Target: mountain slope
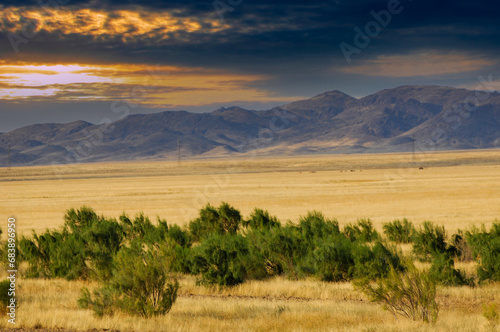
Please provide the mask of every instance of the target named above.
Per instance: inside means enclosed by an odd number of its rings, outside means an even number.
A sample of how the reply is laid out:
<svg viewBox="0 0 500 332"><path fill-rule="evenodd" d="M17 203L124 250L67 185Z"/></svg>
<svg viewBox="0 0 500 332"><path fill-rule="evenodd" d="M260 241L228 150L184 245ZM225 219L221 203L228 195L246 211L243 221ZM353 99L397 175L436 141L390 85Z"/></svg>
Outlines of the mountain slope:
<svg viewBox="0 0 500 332"><path fill-rule="evenodd" d="M218 156L254 152L261 154L288 154L411 151L414 139L417 147L422 151L433 150L487 148L500 147L500 94L436 86L402 86L397 88L383 90L360 99L354 98L338 91L332 91L265 111L253 111L237 107L221 108L209 113L197 114L184 111L169 111L160 113L131 115L108 125L96 125L81 121L64 124L39 124L25 127L0 135L0 166L7 166L9 156L11 165L30 165L75 162L164 158L177 158L180 149L181 157L201 156L214 157Z"/></svg>

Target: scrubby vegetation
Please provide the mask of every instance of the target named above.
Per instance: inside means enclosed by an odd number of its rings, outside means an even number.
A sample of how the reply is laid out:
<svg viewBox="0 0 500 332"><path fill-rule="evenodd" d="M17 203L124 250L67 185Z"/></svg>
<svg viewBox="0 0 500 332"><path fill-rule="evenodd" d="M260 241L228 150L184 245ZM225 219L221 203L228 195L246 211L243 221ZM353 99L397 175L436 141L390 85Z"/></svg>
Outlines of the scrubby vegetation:
<svg viewBox="0 0 500 332"><path fill-rule="evenodd" d="M133 218L123 214L117 219L99 216L89 207L67 210L63 228L21 238L19 242L19 258L29 263L24 276L31 278L57 278L95 280L102 286L92 291L84 288L78 301L81 308L92 309L97 316L111 315L117 311L147 317L167 314L176 300L179 284L176 278L181 274L195 275L201 285L223 287L234 286L249 280L260 280L276 276L283 276L292 280L311 278L328 282L351 281L372 300L380 303L392 313L432 323L437 319L438 309L435 301L436 285L459 286L500 280L500 223L495 223L490 230L473 228L448 237L443 227L425 221L418 230L406 219L393 221L383 226L385 237L376 231L368 218L341 228L337 220L328 219L318 211L309 212L295 223L282 223L268 212L257 208L245 219L238 210L227 203L222 203L217 208L209 204L199 210L199 216L183 228L160 219L155 223L141 213ZM472 259L478 260L477 279L455 268L455 261L466 261ZM414 257L405 257L397 246L402 243L412 243ZM412 263L414 258L431 264L429 269L417 269Z"/></svg>
<svg viewBox="0 0 500 332"><path fill-rule="evenodd" d="M414 320L420 320L426 322L434 322L437 320L439 309L435 300L436 294L436 284L430 275L417 269L412 262L407 262L405 273L398 272L391 268L386 278L378 279L374 286L369 279L360 279L355 282L355 287L365 293L372 301L382 303L385 309L395 315L399 315Z"/></svg>

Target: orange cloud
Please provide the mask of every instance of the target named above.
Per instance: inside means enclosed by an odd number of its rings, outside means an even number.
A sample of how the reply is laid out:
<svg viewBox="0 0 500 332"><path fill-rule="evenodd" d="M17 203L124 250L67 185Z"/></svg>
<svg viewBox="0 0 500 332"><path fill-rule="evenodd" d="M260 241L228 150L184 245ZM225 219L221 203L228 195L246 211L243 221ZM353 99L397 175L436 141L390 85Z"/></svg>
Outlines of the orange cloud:
<svg viewBox="0 0 500 332"><path fill-rule="evenodd" d="M92 9L71 10L66 8L48 9L17 7L1 9L0 16L0 30L20 34L24 28L31 32L36 33L43 31L50 33L59 33L63 35L77 34L85 36L91 36L96 39L119 38L125 42L133 41L142 38L154 38L160 40L168 39L172 33L183 32L191 33L196 32L212 33L229 27L220 22L215 14L204 17L177 17L168 12L154 12L142 10L123 10L107 11Z"/></svg>
<svg viewBox="0 0 500 332"><path fill-rule="evenodd" d="M358 65L351 65L342 69L343 72L352 74L389 77L405 77L442 75L455 74L474 71L495 64L495 61L489 60L483 58L457 54L443 54L431 52L423 52L414 54L402 55L380 56L373 60L368 60L363 62Z"/></svg>

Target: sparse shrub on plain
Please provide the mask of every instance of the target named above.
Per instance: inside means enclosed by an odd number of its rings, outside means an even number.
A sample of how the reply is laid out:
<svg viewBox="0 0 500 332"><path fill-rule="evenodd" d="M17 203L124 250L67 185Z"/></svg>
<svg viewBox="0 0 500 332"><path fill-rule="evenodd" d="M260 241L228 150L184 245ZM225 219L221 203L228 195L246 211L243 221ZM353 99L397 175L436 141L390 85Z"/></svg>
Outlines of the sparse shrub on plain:
<svg viewBox="0 0 500 332"><path fill-rule="evenodd" d="M318 242L317 247L314 251L314 254L316 274L321 280L333 282L348 281L352 279L354 273L355 259L353 252L353 248L354 244L343 235L339 235L333 239L328 239Z"/></svg>
<svg viewBox="0 0 500 332"><path fill-rule="evenodd" d="M206 285L233 286L243 282L245 279L247 271L244 262L243 256L248 254L248 246L247 239L240 235L223 235L215 233L206 238L200 245L193 248L193 273L201 273L202 278L199 282Z"/></svg>
<svg viewBox="0 0 500 332"><path fill-rule="evenodd" d="M436 294L436 285L427 272L418 270L409 260L405 265L406 271L402 273L391 267L387 277L381 278L374 282L368 278L359 279L354 282L355 289L362 291L372 301L382 304L384 309L389 311L396 317L399 315L416 321L433 322L437 320L439 309L438 305L435 300Z"/></svg>
<svg viewBox="0 0 500 332"><path fill-rule="evenodd" d="M92 309L97 316L110 315L119 310L134 315L145 317L164 315L168 313L176 300L179 287L177 280L170 273L161 252L156 248L145 249L140 242L133 242L130 247L124 247L120 250L115 259L112 278L101 288L94 292L93 299L88 290L84 289L78 301L80 307Z"/></svg>
<svg viewBox="0 0 500 332"><path fill-rule="evenodd" d="M308 244L303 240L301 230L299 227L290 223L283 227L272 229L265 238L265 246L269 259L279 264L280 268L287 278L297 280L303 275L304 268L301 268L301 263L307 255L309 251Z"/></svg>
<svg viewBox="0 0 500 332"><path fill-rule="evenodd" d="M199 211L199 217L196 219L190 222L189 227L190 232L194 240L200 242L200 241L213 233L222 235L225 234L236 234L239 229L241 221L241 213L227 203L223 202L217 209L209 204L208 204Z"/></svg>
<svg viewBox="0 0 500 332"><path fill-rule="evenodd" d="M497 282L500 281L500 238L492 238L489 243L480 249L479 254L480 255L479 264L477 270L477 274L480 282L489 281Z"/></svg>
<svg viewBox="0 0 500 332"><path fill-rule="evenodd" d="M123 229L115 220L97 216L93 210L85 206L78 210L72 209L68 210L65 216L65 224L62 231L47 231L40 235L33 233L33 239L22 237L19 243L20 256L27 261L29 265L26 276L33 277L53 278L58 277L65 278L69 280L80 279L86 279L90 277L104 279L109 278L111 271L111 262L114 256L119 249L123 238Z"/></svg>
<svg viewBox="0 0 500 332"><path fill-rule="evenodd" d="M142 213L138 213L132 221L126 214L122 214L119 219L120 219L125 239L130 242L136 239L140 239L144 243L152 244L160 242L164 240L168 231L167 221L158 219L156 227L149 218Z"/></svg>
<svg viewBox="0 0 500 332"><path fill-rule="evenodd" d="M19 247L20 255L29 265L24 275L29 278L54 278L58 277L72 280L80 278L87 279L90 275L90 269L86 263L86 259L84 243L78 240L75 235L71 234L66 231L61 232L48 230L40 235L33 233L33 239L22 237L19 242Z"/></svg>
<svg viewBox="0 0 500 332"><path fill-rule="evenodd" d="M405 269L401 262L400 256L397 252L396 248L389 248L378 240L372 247L365 244L359 244L353 247L353 253L355 268L353 278L368 278L373 280L379 278L386 277L391 268L398 272L402 272Z"/></svg>
<svg viewBox="0 0 500 332"><path fill-rule="evenodd" d="M167 237L173 240L183 248L187 248L191 247L192 243L192 239L190 233L189 235L189 231L185 229L180 229L182 228L175 224L168 227Z"/></svg>
<svg viewBox="0 0 500 332"><path fill-rule="evenodd" d="M268 230L258 230L254 229L249 232L246 235L248 246L248 254L243 257L247 271L246 275L248 279L257 280L261 280L271 276L280 275L284 272L280 262L272 253L269 246L269 240L271 235L272 229Z"/></svg>
<svg viewBox="0 0 500 332"><path fill-rule="evenodd" d="M432 256L436 254L451 253L457 252L455 248L447 245L446 238L446 234L444 226L436 226L432 223L427 221L422 224L420 229L414 233L413 240L413 251L419 260L428 262L432 260Z"/></svg>
<svg viewBox="0 0 500 332"><path fill-rule="evenodd" d="M330 238L338 236L341 232L337 220L330 220L326 218L321 212L315 211L309 211L306 216L301 216L299 219L298 228L300 231L302 239L308 244L310 245L314 244L314 239L326 238Z"/></svg>
<svg viewBox="0 0 500 332"><path fill-rule="evenodd" d="M429 273L431 279L440 284L447 286L473 286L474 282L473 278L468 278L463 271L454 268L454 261L449 253L443 253L434 255Z"/></svg>
<svg viewBox="0 0 500 332"><path fill-rule="evenodd" d="M474 256L476 256L478 261L477 273L479 282L496 281L500 281L500 223L494 223L489 231L483 226L481 230L475 227L465 233L465 238L472 248Z"/></svg>
<svg viewBox="0 0 500 332"><path fill-rule="evenodd" d="M387 223L383 225L383 229L385 234L389 240L398 243L409 243L412 241L412 237L415 231L413 223L404 218L401 222L399 219L392 221L394 222Z"/></svg>
<svg viewBox="0 0 500 332"><path fill-rule="evenodd" d="M162 242L156 245L161 253L164 260L170 272L184 273L188 274L192 272L192 251L190 246L182 246L174 239L170 237L167 237L164 242Z"/></svg>
<svg viewBox="0 0 500 332"><path fill-rule="evenodd" d="M280 227L281 225L279 221L275 216L271 216L268 211L263 210L256 207L248 219L242 220L242 226L255 230L259 230L268 229L275 227Z"/></svg>
<svg viewBox="0 0 500 332"><path fill-rule="evenodd" d="M75 243L82 244L85 257L88 262L87 266L91 272L91 277L103 280L106 280L111 277L111 269L113 258L120 248L123 240L123 228L115 219L99 218L87 227L81 229L77 232L75 231L70 237Z"/></svg>
<svg viewBox="0 0 500 332"><path fill-rule="evenodd" d="M344 226L344 234L352 241L367 242L371 242L375 240L380 239L380 235L378 233L374 228L372 223L370 219L359 219L356 224L352 224Z"/></svg>
<svg viewBox="0 0 500 332"><path fill-rule="evenodd" d="M468 241L463 231L459 230L458 233L453 235L451 241L454 248L456 248L456 257L459 261L464 262L469 262L474 261L474 252L472 247Z"/></svg>

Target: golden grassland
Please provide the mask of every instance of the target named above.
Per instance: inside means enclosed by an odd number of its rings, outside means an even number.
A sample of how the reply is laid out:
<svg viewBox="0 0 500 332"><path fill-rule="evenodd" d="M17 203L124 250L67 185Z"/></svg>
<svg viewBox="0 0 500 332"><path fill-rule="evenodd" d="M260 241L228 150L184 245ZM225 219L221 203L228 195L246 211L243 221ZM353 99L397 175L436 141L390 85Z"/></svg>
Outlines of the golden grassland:
<svg viewBox="0 0 500 332"><path fill-rule="evenodd" d="M187 224L207 202L217 205L222 201L227 201L247 216L256 206L268 210L282 221L297 221L298 217L313 209L323 212L328 218L337 218L341 226L365 217L371 218L379 231L383 223L405 217L417 224L427 220L444 225L449 233L474 225L489 224L500 218L500 150L468 152L451 152L416 154L339 155L298 157L191 160L176 162L134 162L83 164L55 167L50 166L7 168L0 169L0 215L5 221L1 226L5 232L8 216L16 216L19 233L29 235L32 229L38 232L63 225L63 216L68 208L86 205L106 216L117 217L123 212L133 216L141 211L154 219L157 215L171 223ZM251 281L232 288L219 289L197 286L195 277L181 276L180 296L168 315L147 320L120 314L111 317L95 318L91 311L78 309L76 301L82 287L95 288L97 283L79 281L18 279L19 290L18 327L33 327L79 329L112 329L124 331L360 331L495 331L481 314L484 303L500 303L500 285L492 284L476 287L438 288L438 300L441 310L436 324L425 324L395 318L354 290L350 283L326 283L313 280L292 281L281 278L263 281ZM456 263L471 276L475 273L475 265L471 263ZM0 322L0 328L9 327L4 317ZM407 245L402 248L403 252L410 252L411 248Z"/></svg>
<svg viewBox="0 0 500 332"><path fill-rule="evenodd" d="M309 210L318 210L330 218L337 218L341 225L363 218L370 218L379 229L383 223L405 217L417 224L429 220L443 225L450 231L476 224L489 224L500 217L500 150L430 153L413 156L406 154L344 155L269 158L251 158L207 160L193 160L178 162L142 162L81 164L55 167L47 166L34 167L0 168L0 184L2 192L0 203L0 215L17 217L18 231L24 234L61 226L66 209L90 205L97 213L116 218L124 212L132 216L142 211L154 220L158 215L171 223L187 224L207 202L217 205L222 201L227 201L247 216L256 206L268 210L283 222L289 219L295 221Z"/></svg>
<svg viewBox="0 0 500 332"><path fill-rule="evenodd" d="M98 285L93 282L54 280L21 280L18 300L22 303L17 313L18 318L16 327L26 327L61 328L78 330L105 329L125 331L483 331L496 331L482 315L483 304L500 303L500 285L488 285L476 288L462 287L438 288L437 302L440 306L439 320L434 324L427 324L394 317L378 305L370 302L361 294L354 291L350 283L328 283L312 280L294 281L278 278L265 281L251 281L229 289L210 289L196 285L194 277L185 276L180 279L181 286L179 296L171 311L165 316L147 319L130 316L118 313L110 317L98 318L93 316L91 310L82 310L78 308L76 301L82 287L94 288ZM9 326L4 318L0 323L0 328Z"/></svg>

